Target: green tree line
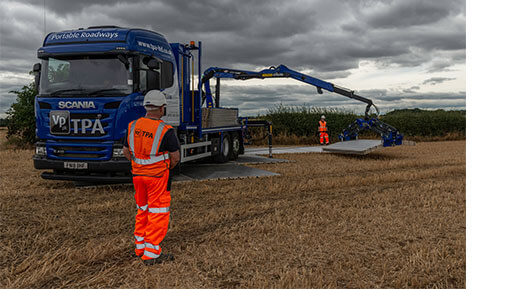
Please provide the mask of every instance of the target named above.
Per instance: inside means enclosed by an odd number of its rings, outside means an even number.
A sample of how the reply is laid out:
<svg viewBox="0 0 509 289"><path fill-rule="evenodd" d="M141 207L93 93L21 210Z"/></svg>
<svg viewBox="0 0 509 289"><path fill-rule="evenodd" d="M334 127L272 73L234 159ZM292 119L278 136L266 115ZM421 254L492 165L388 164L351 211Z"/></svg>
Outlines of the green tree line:
<svg viewBox="0 0 509 289"><path fill-rule="evenodd" d="M330 136L336 139L339 134L351 123L357 118L362 118L363 116L339 109L334 109L318 107L295 107L279 105L273 108L269 109L267 115L257 117L273 122L273 130L275 135L282 135L310 136L317 134L318 122L321 115L325 115ZM407 136L418 137L440 137L452 134L460 137L464 137L466 132L466 112L463 110L450 111L440 110L404 109L402 110L395 110L380 116L381 120L395 127L402 133Z"/></svg>

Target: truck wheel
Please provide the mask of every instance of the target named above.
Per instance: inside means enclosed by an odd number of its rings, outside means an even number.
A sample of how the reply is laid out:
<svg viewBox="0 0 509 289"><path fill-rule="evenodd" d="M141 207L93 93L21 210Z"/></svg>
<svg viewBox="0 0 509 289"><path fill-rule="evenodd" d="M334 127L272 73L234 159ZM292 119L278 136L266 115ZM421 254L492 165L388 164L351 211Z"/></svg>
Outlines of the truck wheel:
<svg viewBox="0 0 509 289"><path fill-rule="evenodd" d="M214 161L221 163L227 162L232 156L232 144L230 136L228 133L224 133L220 148L220 151L218 155L214 157Z"/></svg>
<svg viewBox="0 0 509 289"><path fill-rule="evenodd" d="M232 146L231 144L232 150L232 155L231 159L235 161L238 157L241 149L241 145L240 138L238 133L232 133Z"/></svg>

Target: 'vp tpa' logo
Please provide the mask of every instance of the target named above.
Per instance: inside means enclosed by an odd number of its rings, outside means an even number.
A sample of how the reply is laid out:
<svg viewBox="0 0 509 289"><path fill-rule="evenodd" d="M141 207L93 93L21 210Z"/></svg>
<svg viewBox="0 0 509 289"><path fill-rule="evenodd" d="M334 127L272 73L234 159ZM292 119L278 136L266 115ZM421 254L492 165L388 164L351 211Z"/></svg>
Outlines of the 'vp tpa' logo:
<svg viewBox="0 0 509 289"><path fill-rule="evenodd" d="M69 124L70 126L69 118L70 120L70 115L68 111L53 111L51 112L50 113L50 132L53 134L68 134L70 133L70 129Z"/></svg>
<svg viewBox="0 0 509 289"><path fill-rule="evenodd" d="M67 118L63 116L59 115L52 115L52 120L54 124L61 128L65 128L65 126L67 122Z"/></svg>
<svg viewBox="0 0 509 289"><path fill-rule="evenodd" d="M153 138L153 133L146 131L144 131L140 129L135 129L135 133L134 131L136 137L143 137L152 138L153 140L154 136Z"/></svg>

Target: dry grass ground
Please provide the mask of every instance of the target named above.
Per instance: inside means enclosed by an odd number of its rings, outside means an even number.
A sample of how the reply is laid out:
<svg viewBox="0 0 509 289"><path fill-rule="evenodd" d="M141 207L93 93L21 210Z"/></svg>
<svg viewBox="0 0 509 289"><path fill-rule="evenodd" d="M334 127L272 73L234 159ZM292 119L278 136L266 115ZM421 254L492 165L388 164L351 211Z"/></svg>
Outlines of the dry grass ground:
<svg viewBox="0 0 509 289"><path fill-rule="evenodd" d="M277 172L282 176L269 178L178 183L173 185L171 221L168 234L162 245L164 251L172 252L177 258L174 262L148 267L130 255L133 249L133 223L136 210L131 186L117 186L80 189L67 182L47 181L40 178L31 161L32 150L0 150L0 218L0 288L82 288L86 287L159 288L177 287L184 288L465 288L465 141L449 142L420 143L412 147L390 148L362 157L321 154L279 155L296 162L255 166Z"/></svg>

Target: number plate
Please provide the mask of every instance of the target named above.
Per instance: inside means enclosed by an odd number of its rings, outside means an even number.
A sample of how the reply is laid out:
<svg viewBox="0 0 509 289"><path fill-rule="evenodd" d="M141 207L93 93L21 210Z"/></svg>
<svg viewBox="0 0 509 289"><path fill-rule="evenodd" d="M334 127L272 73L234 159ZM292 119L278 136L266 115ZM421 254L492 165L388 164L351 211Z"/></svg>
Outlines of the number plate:
<svg viewBox="0 0 509 289"><path fill-rule="evenodd" d="M64 168L69 169L87 169L88 167L88 163L82 162L64 162Z"/></svg>
<svg viewBox="0 0 509 289"><path fill-rule="evenodd" d="M70 115L69 111L51 111L50 114L50 132L51 134L60 135L65 135L70 134Z"/></svg>

